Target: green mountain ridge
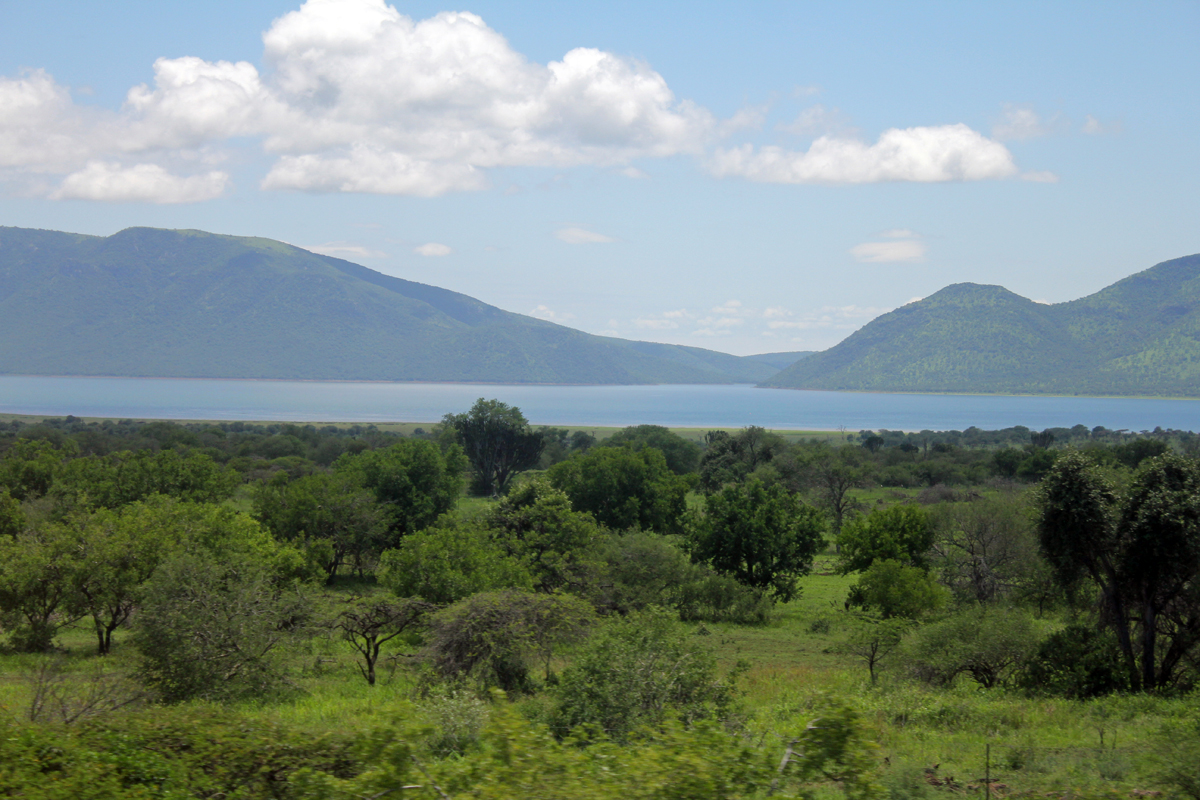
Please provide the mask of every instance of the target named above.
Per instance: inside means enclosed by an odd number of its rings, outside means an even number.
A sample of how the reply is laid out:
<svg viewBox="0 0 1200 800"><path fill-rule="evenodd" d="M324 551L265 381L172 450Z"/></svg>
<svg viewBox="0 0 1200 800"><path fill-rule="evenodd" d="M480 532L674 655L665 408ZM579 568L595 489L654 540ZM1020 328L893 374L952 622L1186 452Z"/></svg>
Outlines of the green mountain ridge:
<svg viewBox="0 0 1200 800"><path fill-rule="evenodd" d="M199 231L129 228L107 238L0 226L0 372L6 374L584 384L758 383L778 371L767 363L702 349L597 336L500 309L457 292L388 276L356 264L267 239L218 235Z"/></svg>
<svg viewBox="0 0 1200 800"><path fill-rule="evenodd" d="M1078 300L1051 305L1036 303L1000 287L966 283L951 285L934 294L878 317L834 347L793 364L761 384L772 388L914 392L1112 395L1200 397L1200 254L1161 263Z"/></svg>

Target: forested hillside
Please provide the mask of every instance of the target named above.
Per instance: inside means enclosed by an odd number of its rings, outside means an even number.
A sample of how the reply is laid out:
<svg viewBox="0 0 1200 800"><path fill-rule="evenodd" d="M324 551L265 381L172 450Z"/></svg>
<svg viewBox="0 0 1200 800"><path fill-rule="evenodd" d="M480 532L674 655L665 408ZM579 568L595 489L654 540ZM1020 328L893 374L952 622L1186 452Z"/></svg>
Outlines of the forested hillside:
<svg viewBox="0 0 1200 800"><path fill-rule="evenodd" d="M997 286L957 284L877 318L836 346L790 366L763 384L774 388L922 392L1085 394L1093 395L1200 396L1200 256L1189 256L1157 265L1080 300L1052 305L1035 303Z"/></svg>
<svg viewBox="0 0 1200 800"><path fill-rule="evenodd" d="M384 275L355 264L266 239L214 235L202 232L134 228L106 237L0 227L0 373L70 375L601 384L759 382L778 370L766 364L704 349L600 337L499 309L455 292Z"/></svg>

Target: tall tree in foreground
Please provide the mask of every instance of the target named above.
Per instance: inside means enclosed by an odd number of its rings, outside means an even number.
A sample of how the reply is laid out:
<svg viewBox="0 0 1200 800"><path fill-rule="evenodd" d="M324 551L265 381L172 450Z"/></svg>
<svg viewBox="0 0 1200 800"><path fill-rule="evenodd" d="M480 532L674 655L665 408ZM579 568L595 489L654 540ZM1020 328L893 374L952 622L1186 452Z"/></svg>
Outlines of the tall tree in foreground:
<svg viewBox="0 0 1200 800"><path fill-rule="evenodd" d="M489 495L503 492L513 477L521 471L536 466L544 444L542 435L530 429L526 419L519 409L499 401L479 398L468 412L460 414L446 414L442 423L454 430L475 472L474 490L478 494Z"/></svg>

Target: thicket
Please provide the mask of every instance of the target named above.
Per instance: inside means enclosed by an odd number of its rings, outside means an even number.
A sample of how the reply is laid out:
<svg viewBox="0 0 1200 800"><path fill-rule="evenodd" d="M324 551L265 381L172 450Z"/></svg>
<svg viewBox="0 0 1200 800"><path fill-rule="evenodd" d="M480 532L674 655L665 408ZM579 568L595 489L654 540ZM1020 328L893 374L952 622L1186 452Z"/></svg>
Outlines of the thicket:
<svg viewBox="0 0 1200 800"><path fill-rule="evenodd" d="M55 654L70 626L86 624L102 657L124 647L130 658L119 682L100 676L78 692L43 670L38 711L0 737L0 788L36 796L65 796L88 784L97 796L349 797L417 789L432 796L535 797L552 785L560 798L616 790L634 797L742 797L805 792L831 780L852 796L881 796L867 729L854 713L836 703L809 729L754 742L750 712L739 699L739 670L719 670L704 625L769 626L779 606L795 599L822 552L828 569L852 580L844 603L811 625L846 629L838 651L864 664L864 677L1075 698L1130 692L1182 694L1194 688L1200 663L1200 468L1193 434L1159 430L1137 434L1088 428L908 433L869 430L834 441L793 441L756 427L689 440L658 426L637 426L604 440L559 429L533 429L516 409L482 399L473 409L406 437L361 427L60 421L0 423L0 621L10 653ZM440 710L436 732L406 721L356 736L300 742L293 733L232 732L230 719L196 709L280 701L303 692L294 666L340 644L372 687L399 668L411 675L418 706ZM215 737L205 746L172 728L150 747L145 705L159 705L182 728L195 713ZM70 727L46 727L51 707Z"/></svg>

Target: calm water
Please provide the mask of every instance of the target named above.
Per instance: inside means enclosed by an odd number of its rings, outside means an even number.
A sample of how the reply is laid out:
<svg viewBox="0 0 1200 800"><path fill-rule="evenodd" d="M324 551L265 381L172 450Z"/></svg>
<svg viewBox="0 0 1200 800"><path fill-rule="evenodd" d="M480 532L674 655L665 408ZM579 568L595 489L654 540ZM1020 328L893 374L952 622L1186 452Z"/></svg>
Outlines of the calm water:
<svg viewBox="0 0 1200 800"><path fill-rule="evenodd" d="M751 424L780 429L848 429L948 430L975 426L990 430L1022 424L1033 429L1080 424L1139 431L1156 427L1200 430L1200 401L1184 400L876 394L756 389L750 386L520 386L508 385L256 381L0 376L0 413L130 418L321 421L438 421L445 413L465 411L479 397L495 398L520 407L532 424L618 426L650 424L686 427L738 427Z"/></svg>

